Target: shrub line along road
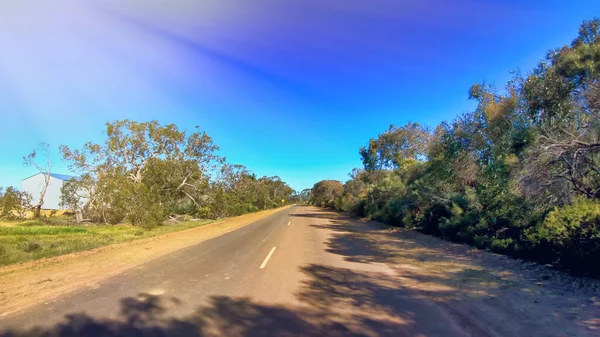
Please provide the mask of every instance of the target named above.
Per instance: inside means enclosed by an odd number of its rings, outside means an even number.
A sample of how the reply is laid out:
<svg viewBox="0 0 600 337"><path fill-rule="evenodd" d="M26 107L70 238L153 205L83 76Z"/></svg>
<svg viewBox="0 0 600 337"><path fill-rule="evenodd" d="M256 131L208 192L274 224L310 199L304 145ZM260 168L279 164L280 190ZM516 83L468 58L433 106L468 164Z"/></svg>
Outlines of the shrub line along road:
<svg viewBox="0 0 600 337"><path fill-rule="evenodd" d="M241 336L309 335L358 336L484 336L489 334L465 317L459 316L417 290L402 286L402 280L388 264L352 258L369 256L374 248L366 242L331 240L348 228L348 223L356 222L356 229L363 225L354 220L340 220L339 216L313 207L295 206L220 236L160 257L111 277L92 287L88 286L71 293L0 318L0 336L66 336L89 335L112 336L142 335ZM29 330L38 325L38 330Z"/></svg>

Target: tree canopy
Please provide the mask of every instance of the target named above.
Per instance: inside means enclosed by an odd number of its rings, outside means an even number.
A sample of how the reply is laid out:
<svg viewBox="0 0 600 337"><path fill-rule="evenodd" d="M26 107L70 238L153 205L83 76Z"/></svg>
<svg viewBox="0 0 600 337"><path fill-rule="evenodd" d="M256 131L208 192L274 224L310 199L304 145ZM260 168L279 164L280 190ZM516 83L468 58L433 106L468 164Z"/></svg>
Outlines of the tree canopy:
<svg viewBox="0 0 600 337"><path fill-rule="evenodd" d="M72 149L66 146L61 146L61 151L71 170L79 174L79 179L65 183L63 190L63 204L83 212L85 217L93 221L111 223L126 221L135 225L152 226L171 216L182 215L205 217L221 217L281 206L291 195L293 190L278 177L266 177L258 178L243 166L230 164L216 154L218 148L205 132L197 131L191 133L181 130L175 125L160 125L157 121L141 122L124 120L106 124L106 138L103 144L86 143L82 149Z"/></svg>
<svg viewBox="0 0 600 337"><path fill-rule="evenodd" d="M416 123L408 123L402 127L392 126L359 150L364 168L352 172L350 180L340 187L324 189L328 182L319 182L313 189L313 200L316 204L325 205L395 225L417 228L427 233L502 253L551 264L577 273L600 275L597 263L600 256L600 19L583 22L577 37L569 45L553 50L527 75L515 74L502 91L484 83L476 84L469 89L469 97L477 103L476 108L430 130Z"/></svg>

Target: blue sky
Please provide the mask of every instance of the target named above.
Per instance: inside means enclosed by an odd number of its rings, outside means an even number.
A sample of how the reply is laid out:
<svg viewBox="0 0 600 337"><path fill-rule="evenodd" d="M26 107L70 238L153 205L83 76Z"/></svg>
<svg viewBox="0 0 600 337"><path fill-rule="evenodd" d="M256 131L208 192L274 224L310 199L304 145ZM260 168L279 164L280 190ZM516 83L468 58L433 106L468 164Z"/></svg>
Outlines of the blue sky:
<svg viewBox="0 0 600 337"><path fill-rule="evenodd" d="M0 186L17 185L34 171L23 167L21 158L43 140L52 146L55 173L69 173L56 150L62 143L76 148L88 141L101 141L105 122L118 119L157 120L192 131L197 124L210 135L230 162L243 164L259 175L279 175L295 189L308 188L321 179L346 180L352 168L361 166L357 149L390 126L413 121L433 126L472 108L467 98L468 87L483 80L502 87L513 69L529 70L551 49L571 42L581 21L600 15L600 1L485 1L315 0L191 1L125 0L81 1L3 0L0 5Z"/></svg>

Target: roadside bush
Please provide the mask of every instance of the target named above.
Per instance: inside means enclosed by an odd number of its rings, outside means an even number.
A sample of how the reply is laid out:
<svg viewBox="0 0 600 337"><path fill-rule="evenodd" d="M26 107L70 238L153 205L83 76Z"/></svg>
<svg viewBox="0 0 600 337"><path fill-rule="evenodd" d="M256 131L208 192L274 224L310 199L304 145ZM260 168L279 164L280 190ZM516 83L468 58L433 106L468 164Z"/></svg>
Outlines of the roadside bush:
<svg viewBox="0 0 600 337"><path fill-rule="evenodd" d="M121 209L117 207L115 207L107 210L104 214L104 220L109 224L115 225L121 223L122 223L126 216L125 210ZM99 219L95 221L99 221L101 219Z"/></svg>
<svg viewBox="0 0 600 337"><path fill-rule="evenodd" d="M439 228L439 224L446 221L446 219L450 218L452 214L449 208L444 204L440 202L434 204L424 211L424 215L420 223L420 227L422 231L429 234L436 235L440 234Z"/></svg>
<svg viewBox="0 0 600 337"><path fill-rule="evenodd" d="M512 238L501 238L495 237L494 239L493 237L490 246L491 250L498 253L510 254L513 251L512 246L514 242Z"/></svg>
<svg viewBox="0 0 600 337"><path fill-rule="evenodd" d="M229 211L227 212L235 216L243 215L244 214L259 211L257 207L252 204L248 203L245 203L241 204L236 204L231 206Z"/></svg>
<svg viewBox="0 0 600 337"><path fill-rule="evenodd" d="M149 229L154 227L160 225L164 219L164 213L163 209L159 206L152 207L148 208L142 204L138 204L137 207L132 207L131 212L127 217L127 219L132 225L141 227Z"/></svg>
<svg viewBox="0 0 600 337"><path fill-rule="evenodd" d="M386 208L387 212L388 224L395 226L404 226L404 220L405 216L409 213L410 209L410 201L403 198L393 198L388 204Z"/></svg>
<svg viewBox="0 0 600 337"><path fill-rule="evenodd" d="M211 217L213 213L210 207L206 206L205 206L197 208L195 215L196 216L200 218L205 219L211 218Z"/></svg>
<svg viewBox="0 0 600 337"><path fill-rule="evenodd" d="M575 200L573 204L567 205L561 208L557 208L550 212L543 221L537 226L528 230L525 235L533 245L532 249L534 257L542 262L554 264L577 273L586 273L600 276L600 268L598 264L600 260L600 201L580 197Z"/></svg>
<svg viewBox="0 0 600 337"><path fill-rule="evenodd" d="M157 199L156 194L149 190L145 185L141 184L132 188L132 196L128 199L127 208L128 214L126 218L132 225L147 228L152 228L158 225L160 225L165 218L165 212L164 208Z"/></svg>
<svg viewBox="0 0 600 337"><path fill-rule="evenodd" d="M336 209L336 204L335 200L329 200L329 201L325 203L324 207L332 209Z"/></svg>
<svg viewBox="0 0 600 337"><path fill-rule="evenodd" d="M363 164L363 169L354 169L343 188L327 191L328 181L318 182L313 188L313 201L332 199L341 194L341 202L333 206L391 225L411 227L445 239L474 245L482 249L548 264L576 273L600 276L600 114L599 58L590 57L590 50L600 51L600 18L583 22L579 35L571 44L553 50L526 76L517 74L500 90L485 83L475 84L469 89L469 98L476 102L474 110L458 115L454 120L442 122L434 129L411 122L399 127L393 125L386 131L371 139L359 151Z"/></svg>
<svg viewBox="0 0 600 337"><path fill-rule="evenodd" d="M192 214L198 211L196 206L193 202L189 201L185 201L176 203L171 209L171 213L179 215L190 214Z"/></svg>
<svg viewBox="0 0 600 337"><path fill-rule="evenodd" d="M0 201L0 218L17 219L21 219L25 218L25 213L29 206L31 202L31 197L28 193L20 191L13 187L8 187L4 192Z"/></svg>

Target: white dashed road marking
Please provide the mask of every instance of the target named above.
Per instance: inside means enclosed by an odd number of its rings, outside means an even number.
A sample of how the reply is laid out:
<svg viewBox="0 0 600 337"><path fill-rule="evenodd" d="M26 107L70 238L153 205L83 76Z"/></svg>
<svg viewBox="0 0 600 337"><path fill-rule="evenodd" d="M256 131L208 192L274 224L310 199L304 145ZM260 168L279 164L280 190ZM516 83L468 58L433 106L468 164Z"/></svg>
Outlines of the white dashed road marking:
<svg viewBox="0 0 600 337"><path fill-rule="evenodd" d="M263 269L266 265L274 252L276 248L277 247L273 247L272 249L263 262L260 267L260 269Z"/></svg>

